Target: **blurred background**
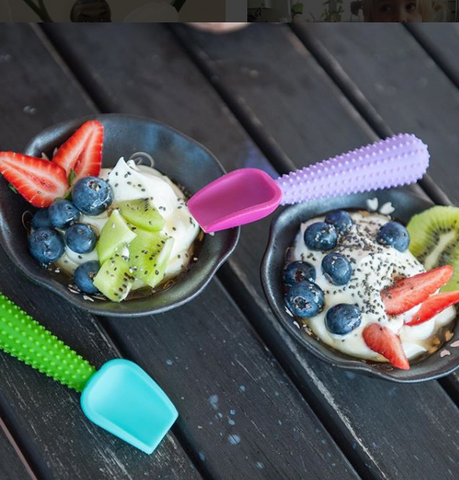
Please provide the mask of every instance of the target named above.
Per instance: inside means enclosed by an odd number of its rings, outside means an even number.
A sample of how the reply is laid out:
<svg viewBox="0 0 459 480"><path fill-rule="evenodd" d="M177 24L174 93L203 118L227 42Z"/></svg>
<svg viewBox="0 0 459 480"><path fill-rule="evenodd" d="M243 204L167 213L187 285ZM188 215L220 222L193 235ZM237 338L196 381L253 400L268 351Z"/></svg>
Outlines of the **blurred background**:
<svg viewBox="0 0 459 480"><path fill-rule="evenodd" d="M248 0L248 21L275 22L285 22L289 21L300 22L360 22L364 20L363 2L375 1L381 9L393 9L395 4L403 3L407 10L411 9L411 3L425 4L430 11L420 21L429 21L433 22L442 21L455 21L456 5L456 0L419 0L412 2L408 0L389 0L385 1L371 0L276 0ZM405 21L393 19L387 21ZM383 18L377 21L385 21Z"/></svg>

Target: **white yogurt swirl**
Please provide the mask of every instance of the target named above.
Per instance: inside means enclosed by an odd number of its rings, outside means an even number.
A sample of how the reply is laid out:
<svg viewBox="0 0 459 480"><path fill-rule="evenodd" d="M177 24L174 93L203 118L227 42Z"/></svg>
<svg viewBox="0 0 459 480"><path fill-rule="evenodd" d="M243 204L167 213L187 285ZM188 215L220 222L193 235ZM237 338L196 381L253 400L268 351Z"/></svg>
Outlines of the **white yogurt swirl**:
<svg viewBox="0 0 459 480"><path fill-rule="evenodd" d="M138 165L132 160L126 162L121 158L113 169L102 169L100 176L109 182L113 190L114 196L112 206L116 207L117 203L125 201L146 198L151 198L153 203L166 222L162 232L174 238L174 243L171 255L166 268L165 278L171 278L177 275L187 267L190 260L189 251L200 230L198 225L187 208L185 195L168 177L151 167L143 165ZM76 254L66 247L65 253L57 263L60 268L72 274L79 265L88 261L98 259L96 249L86 254ZM108 219L111 212L111 207L107 211L97 216L81 215L79 222L92 225L99 234ZM134 288L143 286L142 282L136 282Z"/></svg>
<svg viewBox="0 0 459 480"><path fill-rule="evenodd" d="M304 233L307 227L313 223L324 221L324 216L314 218L302 224L291 253L290 261L301 260L312 264L316 271L316 283L325 293L325 309L317 315L303 321L323 342L350 356L377 361L388 362L385 358L367 347L362 336L363 329L370 323L378 323L387 327L400 336L401 342L408 359L412 359L428 351L432 345L432 341L439 329L454 319L456 315L455 307L450 307L426 322L416 326L407 326L404 322L409 322L420 307L419 305L409 311L397 316L387 316L380 292L399 278L412 276L424 272L426 268L408 251L400 252L394 248L378 244L375 240L380 227L392 219L385 216L362 211L350 213L354 223L346 235L340 235L337 247L332 251L341 253L350 261L353 271L351 280L345 286L335 286L328 281L322 272L321 261L332 250L323 252L310 250L304 243ZM362 316L360 327L345 335L335 335L328 331L325 325L325 317L329 308L340 303L354 304L360 309Z"/></svg>

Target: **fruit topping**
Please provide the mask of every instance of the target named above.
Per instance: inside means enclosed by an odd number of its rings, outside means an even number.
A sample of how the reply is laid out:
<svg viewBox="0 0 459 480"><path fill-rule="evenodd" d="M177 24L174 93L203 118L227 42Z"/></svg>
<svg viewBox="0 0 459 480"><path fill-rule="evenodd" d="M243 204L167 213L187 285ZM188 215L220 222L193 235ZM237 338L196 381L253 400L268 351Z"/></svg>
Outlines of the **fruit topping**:
<svg viewBox="0 0 459 480"><path fill-rule="evenodd" d="M454 292L446 292L433 295L423 302L419 310L415 314L410 322L405 323L405 325L412 326L421 324L429 320L447 308L459 302L459 291Z"/></svg>
<svg viewBox="0 0 459 480"><path fill-rule="evenodd" d="M126 247L138 235L130 229L118 210L113 210L108 220L105 224L101 232L99 240L96 247L100 263L104 263L112 256L116 253L121 253L122 249Z"/></svg>
<svg viewBox="0 0 459 480"><path fill-rule="evenodd" d="M44 208L37 211L34 215L31 221L31 225L33 229L35 229L47 227L52 227L51 221L50 221L48 213L48 209Z"/></svg>
<svg viewBox="0 0 459 480"><path fill-rule="evenodd" d="M100 173L102 158L102 152L104 131L101 123L97 121L88 121L81 126L58 150L53 158L53 162L63 168L69 177L72 171L76 174L75 181L87 176L98 176Z"/></svg>
<svg viewBox="0 0 459 480"><path fill-rule="evenodd" d="M378 353L387 359L395 367L405 370L409 370L410 366L399 337L388 328L375 323L367 325L363 331L363 338L367 346L372 350Z"/></svg>
<svg viewBox="0 0 459 480"><path fill-rule="evenodd" d="M352 268L350 263L344 255L337 253L330 253L323 257L322 264L321 264L324 275L330 283L339 286L346 285L350 281L352 274Z"/></svg>
<svg viewBox="0 0 459 480"><path fill-rule="evenodd" d="M119 254L115 254L103 263L93 281L94 286L108 298L115 302L119 302L125 299L129 292L134 282L134 278L130 272L130 266L127 258Z"/></svg>
<svg viewBox="0 0 459 480"><path fill-rule="evenodd" d="M148 197L144 199L131 200L119 203L115 206L120 210L122 216L130 223L138 227L148 231L159 231L163 229L165 222L163 218Z"/></svg>
<svg viewBox="0 0 459 480"><path fill-rule="evenodd" d="M54 262L60 258L64 252L64 243L59 233L53 229L49 228L39 228L31 233L28 238L29 251L34 258L41 263L46 264Z"/></svg>
<svg viewBox="0 0 459 480"><path fill-rule="evenodd" d="M75 270L74 275L74 280L76 285L82 292L90 294L94 294L99 292L98 288L93 283L95 277L99 271L100 266L98 261L90 261L81 265Z"/></svg>
<svg viewBox="0 0 459 480"><path fill-rule="evenodd" d="M330 213L326 216L324 221L329 224L333 225L339 232L344 234L347 233L350 228L354 222L348 212L342 210L338 210Z"/></svg>
<svg viewBox="0 0 459 480"><path fill-rule="evenodd" d="M12 152L0 152L0 172L28 202L35 206L40 208L47 207L58 197L65 197L68 190L68 184L65 170L53 162Z"/></svg>
<svg viewBox="0 0 459 480"><path fill-rule="evenodd" d="M383 225L380 229L377 235L376 239L379 244L387 246L391 246L401 252L403 252L407 250L410 243L410 236L407 230L404 226L399 223L391 221Z"/></svg>
<svg viewBox="0 0 459 480"><path fill-rule="evenodd" d="M451 265L454 269L455 273L449 282L442 287L441 291L454 291L459 289L459 250L458 246L459 238L459 208L450 206L435 206L419 214L413 216L407 226L412 239L410 246L411 253L424 265L427 270L444 265Z"/></svg>
<svg viewBox="0 0 459 480"><path fill-rule="evenodd" d="M89 176L77 181L74 185L72 191L72 198L73 202L80 211L88 215L98 215L104 212L110 206L113 201L113 192L108 182L99 177Z"/></svg>
<svg viewBox="0 0 459 480"><path fill-rule="evenodd" d="M97 237L94 231L90 225L81 223L76 223L69 227L65 233L65 241L67 245L72 251L76 253L83 254L91 252L94 248L96 244Z"/></svg>
<svg viewBox="0 0 459 480"><path fill-rule="evenodd" d="M324 305L324 293L320 287L314 283L307 281L303 281L292 286L286 295L286 304L290 311L295 315L302 318L310 318L318 314L322 309Z"/></svg>
<svg viewBox="0 0 459 480"><path fill-rule="evenodd" d="M76 208L74 204L67 200L61 199L57 199L49 206L48 213L49 219L52 225L57 228L64 229L66 228L79 219L80 215L80 211Z"/></svg>
<svg viewBox="0 0 459 480"><path fill-rule="evenodd" d="M387 315L397 315L405 312L425 301L429 296L437 291L442 286L449 281L454 272L452 266L443 266L430 271L397 281L394 285L386 289L384 289L381 293Z"/></svg>
<svg viewBox="0 0 459 480"><path fill-rule="evenodd" d="M289 286L296 284L305 280L312 282L316 279L316 274L314 266L309 263L300 261L295 261L288 264L284 270L284 283Z"/></svg>
<svg viewBox="0 0 459 480"><path fill-rule="evenodd" d="M158 233L149 232L139 229L135 229L137 236L129 245L129 262L134 276L149 286L153 287L162 281L170 257L174 242L174 238Z"/></svg>
<svg viewBox="0 0 459 480"><path fill-rule="evenodd" d="M316 222L307 227L304 233L304 241L307 247L312 250L324 251L332 249L336 247L338 237L337 232L334 226L324 222Z"/></svg>
<svg viewBox="0 0 459 480"><path fill-rule="evenodd" d="M329 332L336 335L346 335L355 329L360 326L362 317L361 311L354 305L342 303L344 304L338 304L330 308L326 313L325 324Z"/></svg>

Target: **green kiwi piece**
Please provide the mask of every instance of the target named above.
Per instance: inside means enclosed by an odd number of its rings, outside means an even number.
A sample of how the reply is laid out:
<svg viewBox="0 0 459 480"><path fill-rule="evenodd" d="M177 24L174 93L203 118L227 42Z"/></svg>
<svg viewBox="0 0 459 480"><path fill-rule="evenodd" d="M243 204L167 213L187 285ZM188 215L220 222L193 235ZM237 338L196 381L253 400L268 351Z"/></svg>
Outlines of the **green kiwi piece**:
<svg viewBox="0 0 459 480"><path fill-rule="evenodd" d="M137 237L129 244L129 261L134 276L151 287L155 286L163 280L168 261L170 257L174 242L174 238L157 232L150 232L136 228Z"/></svg>
<svg viewBox="0 0 459 480"><path fill-rule="evenodd" d="M163 218L148 197L144 199L140 199L121 202L116 206L120 210L121 214L127 221L140 228L149 231L159 231L163 229L165 222Z"/></svg>
<svg viewBox="0 0 459 480"><path fill-rule="evenodd" d="M445 265L451 265L454 270L453 276L449 282L441 288L441 292L459 290L459 208L448 206L435 206L419 214L413 216L407 226L408 231L411 239L409 248L411 252L424 266L428 270Z"/></svg>
<svg viewBox="0 0 459 480"><path fill-rule="evenodd" d="M129 244L136 237L136 233L129 228L126 222L117 209L114 209L109 218L102 229L99 240L97 244L97 253L101 264L105 263L106 261L116 253L121 253L121 250Z"/></svg>
<svg viewBox="0 0 459 480"><path fill-rule="evenodd" d="M95 277L93 283L106 297L115 302L120 302L126 298L134 282L134 278L131 271L129 262L127 258L119 254L116 254L103 263L99 271Z"/></svg>

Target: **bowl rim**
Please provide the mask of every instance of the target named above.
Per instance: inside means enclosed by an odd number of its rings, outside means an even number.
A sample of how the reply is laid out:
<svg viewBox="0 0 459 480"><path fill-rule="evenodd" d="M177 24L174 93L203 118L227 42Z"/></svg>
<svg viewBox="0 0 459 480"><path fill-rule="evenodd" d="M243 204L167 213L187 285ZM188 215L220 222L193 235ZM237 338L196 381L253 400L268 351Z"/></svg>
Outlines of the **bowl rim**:
<svg viewBox="0 0 459 480"><path fill-rule="evenodd" d="M332 366L397 383L418 383L443 377L451 373L459 367L459 347L456 354L441 358L439 355L442 350L459 338L459 323L457 314L453 338L449 340L439 349L426 358L437 355L444 365L439 368L434 366L431 372L415 374L411 374L409 378L404 378L405 371L388 366L386 371L376 367L388 364L354 358L336 350L326 344L319 341L314 334L308 335L294 325L291 320L291 316L287 314L285 305L277 303L274 291L276 282L281 282L281 271L277 271L278 275L272 275L276 263L279 259L278 255L282 254L282 265L285 265L285 252L276 252L276 241L282 224L292 213L297 208L301 214L301 208L304 204L286 206L276 214L271 223L268 241L263 257L260 270L262 287L269 304L274 313L277 320L292 338L306 350L314 355L322 361ZM418 212L435 205L431 200L416 193L392 189L398 193L406 196L419 203L423 203L423 208ZM369 199L382 194L379 192L368 192L340 197L344 200L359 196L365 196ZM308 219L304 217L295 221L296 226ZM358 206L352 207L341 207L345 210L352 208L364 209ZM422 363L424 358L414 364L413 367ZM336 353L341 358L331 358ZM323 213L332 210L324 208ZM313 216L318 216L322 213L318 213ZM328 355L324 351L330 352ZM391 373L396 372L396 376Z"/></svg>
<svg viewBox="0 0 459 480"><path fill-rule="evenodd" d="M71 292L60 283L50 275L43 275L30 270L19 254L6 241L4 229L0 227L0 243L12 261L22 274L36 284L52 291L75 306L92 314L109 317L139 317L149 315L158 314L180 306L192 300L200 294L210 282L217 271L235 249L240 237L240 227L227 230L229 236L216 260L208 271L206 276L192 289L190 294L169 304L152 308L143 308L128 309L128 302L124 303L122 311L111 310L107 309L107 305L118 305L117 303L108 301L92 302L84 299L82 294L75 294ZM215 164L222 175L227 172L213 153L206 147L197 141L176 129L162 122L143 116L119 113L111 113L107 114L93 114L57 123L42 130L33 136L27 143L21 151L25 152L31 150L39 138L50 136L57 137L65 131L75 129L88 120L120 119L133 120L156 125L171 132L186 141L192 143L205 152ZM46 273L45 268L42 273Z"/></svg>

